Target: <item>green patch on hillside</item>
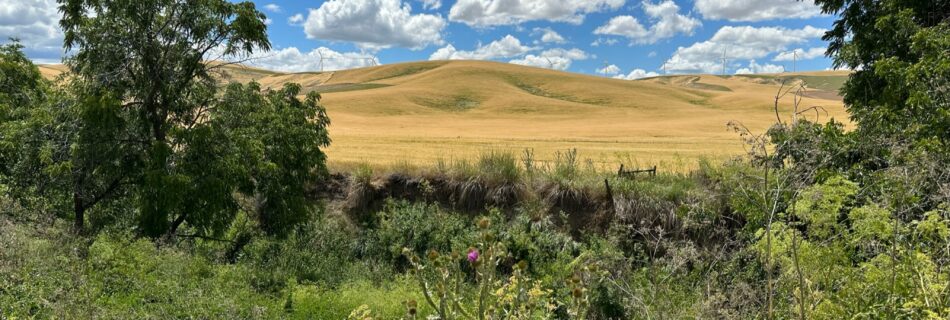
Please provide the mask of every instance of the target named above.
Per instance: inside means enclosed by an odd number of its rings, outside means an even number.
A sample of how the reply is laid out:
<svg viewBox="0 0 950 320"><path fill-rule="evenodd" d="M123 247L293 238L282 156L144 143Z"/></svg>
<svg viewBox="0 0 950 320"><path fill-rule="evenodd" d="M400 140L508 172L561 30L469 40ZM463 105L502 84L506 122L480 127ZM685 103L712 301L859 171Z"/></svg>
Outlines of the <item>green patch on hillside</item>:
<svg viewBox="0 0 950 320"><path fill-rule="evenodd" d="M757 75L752 74L748 75L735 75L735 77L764 80L768 83L773 84L780 84L783 82L790 83L798 81L804 81L808 88L834 92L837 92L844 84L849 79L847 75L814 76L812 75Z"/></svg>
<svg viewBox="0 0 950 320"><path fill-rule="evenodd" d="M401 66L395 66L391 68L391 73L367 80L366 82L370 82L395 78L407 76L424 72L440 67L446 64L448 62L440 61L434 62L427 62L413 63L409 65Z"/></svg>
<svg viewBox="0 0 950 320"><path fill-rule="evenodd" d="M270 76L281 75L281 72L245 67L238 65L227 65L218 67L216 71L220 72L222 78L226 80L237 79L261 79Z"/></svg>
<svg viewBox="0 0 950 320"><path fill-rule="evenodd" d="M524 91L532 95L571 102L594 105L605 106L610 103L610 99L599 98L595 99L581 98L570 95L548 91L538 86L530 84L514 77L509 76L508 79L511 84Z"/></svg>
<svg viewBox="0 0 950 320"><path fill-rule="evenodd" d="M426 98L418 97L412 100L417 104L431 108L446 111L457 112L466 111L477 107L481 104L475 97L469 94L462 94L453 96L433 98Z"/></svg>
<svg viewBox="0 0 950 320"><path fill-rule="evenodd" d="M320 75L325 73L329 73L330 72L316 71L306 71L304 72L298 72L293 74L298 75Z"/></svg>
<svg viewBox="0 0 950 320"><path fill-rule="evenodd" d="M823 90L837 92L843 87L845 82L848 80L849 76L796 76L805 81L809 88L813 88Z"/></svg>
<svg viewBox="0 0 950 320"><path fill-rule="evenodd" d="M689 85L690 88L705 90L717 91L732 92L730 88L720 85L711 84L698 82L694 82Z"/></svg>
<svg viewBox="0 0 950 320"><path fill-rule="evenodd" d="M340 84L322 85L313 87L311 91L314 91L322 94L327 93L343 92L352 91L366 90L387 87L392 86L387 84L371 83L344 83Z"/></svg>

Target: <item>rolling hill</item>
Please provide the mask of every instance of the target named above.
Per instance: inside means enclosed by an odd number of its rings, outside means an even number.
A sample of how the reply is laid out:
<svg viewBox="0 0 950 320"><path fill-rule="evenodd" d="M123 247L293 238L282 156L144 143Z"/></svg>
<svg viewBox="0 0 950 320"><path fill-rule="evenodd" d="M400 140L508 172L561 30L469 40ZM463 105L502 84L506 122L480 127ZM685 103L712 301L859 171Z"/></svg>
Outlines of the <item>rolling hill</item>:
<svg viewBox="0 0 950 320"><path fill-rule="evenodd" d="M723 158L741 153L743 149L737 135L725 127L729 121L739 121L752 130L763 131L775 121L773 103L780 84L805 82L808 89L802 106L822 106L828 111L819 117L847 121L847 114L836 91L847 77L848 72L815 72L791 74L718 76L708 75L664 76L634 81L620 80L496 62L476 61L429 61L396 64L332 72L284 73L234 65L220 67L222 80L243 82L256 81L265 87L279 87L288 82L299 82L306 92L319 91L332 120L331 135L334 141L328 151L332 164L339 165L358 162L380 165L409 163L424 164L439 160L466 159L486 150L508 150L518 153L527 148L533 149L539 159L551 159L556 151L577 148L581 156L609 168L623 161L629 165L664 163L668 166L691 166L698 157ZM793 111L791 95L780 101L780 112L788 118ZM51 78L63 70L61 66L41 66L43 73Z"/></svg>

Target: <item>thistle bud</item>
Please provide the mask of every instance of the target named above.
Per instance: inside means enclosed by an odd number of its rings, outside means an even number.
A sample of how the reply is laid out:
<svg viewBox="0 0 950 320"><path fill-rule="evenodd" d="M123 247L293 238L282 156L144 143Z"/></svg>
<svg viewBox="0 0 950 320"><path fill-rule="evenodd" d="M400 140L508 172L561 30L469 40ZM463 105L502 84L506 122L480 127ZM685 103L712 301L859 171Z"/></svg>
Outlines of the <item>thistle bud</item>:
<svg viewBox="0 0 950 320"><path fill-rule="evenodd" d="M432 250L430 249L427 256L429 260L434 260L438 258L439 257L439 253L435 250Z"/></svg>
<svg viewBox="0 0 950 320"><path fill-rule="evenodd" d="M572 291L572 296L575 298L580 298L583 296L583 292L581 288L574 288Z"/></svg>
<svg viewBox="0 0 950 320"><path fill-rule="evenodd" d="M520 261L516 264L518 265L516 265L519 270L527 270L528 265L527 261L523 260Z"/></svg>
<svg viewBox="0 0 950 320"><path fill-rule="evenodd" d="M486 217L483 217L478 220L477 224L480 229L485 229L489 228L491 223L490 221L491 220Z"/></svg>
<svg viewBox="0 0 950 320"><path fill-rule="evenodd" d="M406 303L408 309L408 313L412 316L415 316L417 313L417 304L416 300L408 300Z"/></svg>

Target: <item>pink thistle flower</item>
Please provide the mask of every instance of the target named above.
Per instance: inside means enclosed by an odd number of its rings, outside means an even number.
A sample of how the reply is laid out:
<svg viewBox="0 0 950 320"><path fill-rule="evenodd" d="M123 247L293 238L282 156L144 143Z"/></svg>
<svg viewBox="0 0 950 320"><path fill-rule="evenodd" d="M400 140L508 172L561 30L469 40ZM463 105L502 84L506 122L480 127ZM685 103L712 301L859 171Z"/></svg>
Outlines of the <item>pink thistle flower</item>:
<svg viewBox="0 0 950 320"><path fill-rule="evenodd" d="M479 256L479 253L477 249L471 249L467 256L467 258L470 263L474 263L478 260Z"/></svg>

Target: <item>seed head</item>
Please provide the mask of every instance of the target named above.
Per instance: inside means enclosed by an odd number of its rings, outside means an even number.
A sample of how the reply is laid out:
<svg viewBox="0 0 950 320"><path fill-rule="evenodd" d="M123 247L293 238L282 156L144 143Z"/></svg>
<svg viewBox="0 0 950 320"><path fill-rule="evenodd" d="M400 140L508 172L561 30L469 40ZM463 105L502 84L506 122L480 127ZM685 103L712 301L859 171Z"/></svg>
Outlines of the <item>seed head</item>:
<svg viewBox="0 0 950 320"><path fill-rule="evenodd" d="M416 300L408 300L406 303L408 310L409 314L413 316L415 316L417 312L417 304Z"/></svg>
<svg viewBox="0 0 950 320"><path fill-rule="evenodd" d="M481 229L485 229L489 228L491 223L490 221L491 220L486 217L482 217L477 223L478 227Z"/></svg>

